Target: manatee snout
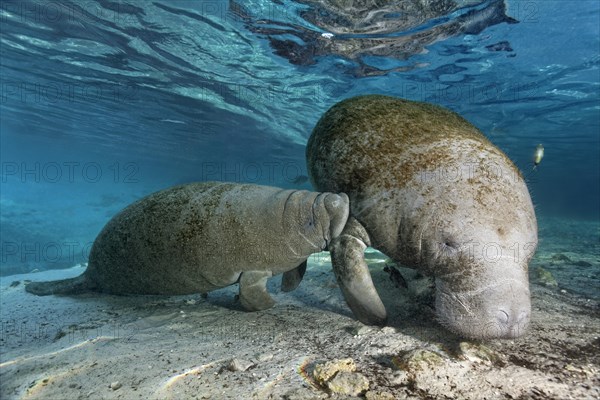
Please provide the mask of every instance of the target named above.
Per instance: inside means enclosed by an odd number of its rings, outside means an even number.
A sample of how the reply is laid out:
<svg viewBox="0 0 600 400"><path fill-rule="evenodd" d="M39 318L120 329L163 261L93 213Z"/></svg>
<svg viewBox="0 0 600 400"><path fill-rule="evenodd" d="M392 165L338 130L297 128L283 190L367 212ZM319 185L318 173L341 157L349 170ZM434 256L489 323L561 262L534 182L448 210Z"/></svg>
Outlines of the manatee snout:
<svg viewBox="0 0 600 400"><path fill-rule="evenodd" d="M349 197L344 193L335 194L333 193L321 193L315 200L313 204L313 217L315 220L322 221L323 237L325 240L327 247L332 240L340 235L347 221L350 212ZM327 215L321 215L324 211Z"/></svg>
<svg viewBox="0 0 600 400"><path fill-rule="evenodd" d="M326 209L330 217L330 238L332 239L338 237L341 233L345 225L349 215L349 197L345 193L333 194L328 192L325 196L324 203Z"/></svg>
<svg viewBox="0 0 600 400"><path fill-rule="evenodd" d="M530 294L527 281L517 280L503 280L470 292L450 291L446 284L438 279L436 283L436 306L437 316L440 323L461 336L473 339L508 339L520 337L526 332L529 326L531 311Z"/></svg>

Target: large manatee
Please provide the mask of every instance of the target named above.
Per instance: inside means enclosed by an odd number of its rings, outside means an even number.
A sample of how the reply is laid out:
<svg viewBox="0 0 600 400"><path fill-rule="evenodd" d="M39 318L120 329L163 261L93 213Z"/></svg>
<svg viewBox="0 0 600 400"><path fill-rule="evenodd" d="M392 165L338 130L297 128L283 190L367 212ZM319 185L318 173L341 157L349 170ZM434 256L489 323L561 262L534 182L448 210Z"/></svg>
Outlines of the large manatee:
<svg viewBox="0 0 600 400"><path fill-rule="evenodd" d="M302 190L285 190L272 187L247 184L205 182L181 185L152 194L127 207L110 220L97 237L92 247L87 270L80 277L52 282L33 282L26 286L26 291L40 295L78 293L88 291L97 291L115 294L147 294L176 295L207 292L240 282L240 302L246 310L258 310L271 307L274 303L266 290L266 280L273 275L284 273L282 287L285 292L298 286L306 267L306 259L313 253L322 251L343 229L349 213L348 197L344 194L319 193Z"/></svg>
<svg viewBox="0 0 600 400"><path fill-rule="evenodd" d="M350 197L350 217L343 233L330 244L333 268L348 305L359 320L367 324L383 324L386 320L386 311L373 284L363 253L367 245L375 248L405 266L415 268L436 279L436 313L440 323L460 335L472 338L512 338L522 335L530 321L530 295L528 283L528 263L537 245L537 225L533 206L524 179L515 165L476 128L460 116L439 106L378 95L368 95L344 100L327 111L318 122L308 142L306 153L310 178L315 188L321 191L344 192Z"/></svg>

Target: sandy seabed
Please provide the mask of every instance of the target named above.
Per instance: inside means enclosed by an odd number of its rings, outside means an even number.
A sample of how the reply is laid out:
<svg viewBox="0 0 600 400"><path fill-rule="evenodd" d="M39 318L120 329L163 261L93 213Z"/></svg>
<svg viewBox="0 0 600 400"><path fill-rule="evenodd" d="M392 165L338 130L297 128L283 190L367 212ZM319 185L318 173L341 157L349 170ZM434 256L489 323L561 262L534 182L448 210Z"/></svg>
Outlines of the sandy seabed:
<svg viewBox="0 0 600 400"><path fill-rule="evenodd" d="M396 286L384 270L385 258L377 253L367 253L376 285L391 317L385 328L367 327L354 320L339 291L326 252L312 257L302 284L293 292L281 293L277 277L268 286L278 304L268 311L250 313L242 311L234 300L237 286L210 293L207 300L197 296L160 297L156 296L121 297L95 294L37 297L24 291L25 280L51 280L80 275L84 267L3 277L0 281L1 346L0 363L0 399L288 399L355 398L314 379L313 370L328 361L351 358L356 366L355 376L366 382L353 396L372 399L600 399L600 311L597 294L600 290L598 225L567 224L556 221L548 224L549 233L563 228L569 234L556 234L557 246L550 234L530 266L533 312L529 334L516 340L466 341L446 331L434 321L429 280L408 269L400 269L408 283L408 289ZM582 244L582 237L590 240L589 245Z"/></svg>

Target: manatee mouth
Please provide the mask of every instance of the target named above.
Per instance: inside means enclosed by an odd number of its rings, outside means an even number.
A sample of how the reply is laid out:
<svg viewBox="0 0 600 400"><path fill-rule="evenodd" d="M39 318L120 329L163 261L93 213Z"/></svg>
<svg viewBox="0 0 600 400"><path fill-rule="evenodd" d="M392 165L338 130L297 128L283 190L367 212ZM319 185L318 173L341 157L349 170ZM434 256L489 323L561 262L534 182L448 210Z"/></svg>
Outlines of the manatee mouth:
<svg viewBox="0 0 600 400"><path fill-rule="evenodd" d="M529 325L529 314L522 314L517 322L513 323L503 322L509 320L508 313L502 310L497 310L498 318L491 320L465 319L448 319L447 317L438 315L437 318L438 323L448 330L459 336L470 339L513 339L523 336L528 329Z"/></svg>
<svg viewBox="0 0 600 400"><path fill-rule="evenodd" d="M498 293L502 294L508 292L499 290L504 288L502 284L478 290L476 294L470 293L455 293L438 288L436 292L436 319L440 325L460 336L472 339L513 339L521 336L528 330L530 319L530 313L529 290L521 291L521 296L499 296ZM522 302L513 301L516 298L523 298ZM509 301L503 301L503 297L507 297Z"/></svg>

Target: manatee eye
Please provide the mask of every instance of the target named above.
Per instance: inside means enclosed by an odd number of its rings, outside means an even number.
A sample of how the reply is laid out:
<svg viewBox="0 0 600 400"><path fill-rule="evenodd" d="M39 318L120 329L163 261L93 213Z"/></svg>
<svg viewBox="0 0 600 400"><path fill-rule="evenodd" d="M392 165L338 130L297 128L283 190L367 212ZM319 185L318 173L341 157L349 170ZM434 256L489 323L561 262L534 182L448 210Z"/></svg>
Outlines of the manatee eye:
<svg viewBox="0 0 600 400"><path fill-rule="evenodd" d="M448 247L455 248L457 247L455 243L453 241L449 240L445 240L443 244L444 244L444 246Z"/></svg>
<svg viewBox="0 0 600 400"><path fill-rule="evenodd" d="M458 251L459 247L459 245L456 241L451 238L444 238L440 244L440 246L444 252L449 254L453 254Z"/></svg>

